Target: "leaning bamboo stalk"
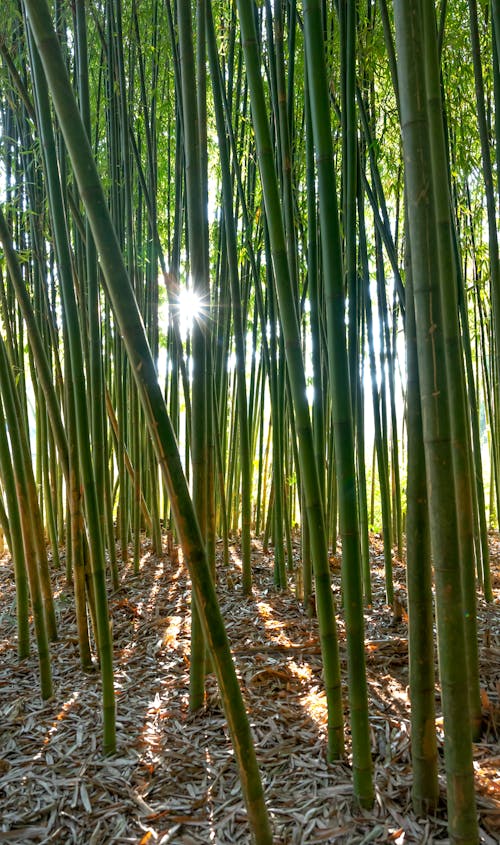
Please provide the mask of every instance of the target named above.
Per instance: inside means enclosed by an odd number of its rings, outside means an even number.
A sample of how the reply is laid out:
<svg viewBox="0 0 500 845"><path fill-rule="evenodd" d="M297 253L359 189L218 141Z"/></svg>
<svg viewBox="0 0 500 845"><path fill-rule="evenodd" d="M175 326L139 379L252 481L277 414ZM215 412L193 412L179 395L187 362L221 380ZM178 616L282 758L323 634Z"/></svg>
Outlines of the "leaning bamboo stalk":
<svg viewBox="0 0 500 845"><path fill-rule="evenodd" d="M239 765L242 787L254 836L259 845L272 845L272 835L265 805L250 728L239 686L204 547L173 432L140 315L108 211L95 164L78 111L53 27L47 3L42 0L24 0L47 77L58 117L91 225L107 288L124 341L155 450L169 495L177 528L185 553L206 639L210 648Z"/></svg>
<svg viewBox="0 0 500 845"><path fill-rule="evenodd" d="M49 645L50 636L45 613L47 596L43 589L42 579L37 562L37 553L34 533L35 529L31 516L31 507L29 485L29 471L34 485L31 462L27 457L27 447L23 425L19 424L19 408L14 392L12 372L8 363L4 340L0 337L0 433L4 435L8 428L12 452L12 463L15 485L15 490L21 523L24 558L28 580L38 653L42 699L51 698L53 689L52 682ZM7 454L2 457L2 471L8 471Z"/></svg>
<svg viewBox="0 0 500 845"><path fill-rule="evenodd" d="M0 207L0 240L2 244L10 276L27 328L39 380L43 388L48 411L57 445L62 468L66 477L68 477L68 447L66 435L62 421L61 414L45 349L21 272L7 222Z"/></svg>
<svg viewBox="0 0 500 845"><path fill-rule="evenodd" d="M23 531L19 500L17 494L15 477L2 404L0 400L0 472L6 503L5 521L1 528L8 528L7 540L13 563L16 589L16 612L18 641L17 646L19 660L27 657L30 651L29 630L29 584L25 556L25 548L23 542ZM39 609L37 603L37 593L35 593L35 600L32 604L34 609L35 623L38 638L39 624L39 618L35 615ZM43 642L40 636L39 642Z"/></svg>

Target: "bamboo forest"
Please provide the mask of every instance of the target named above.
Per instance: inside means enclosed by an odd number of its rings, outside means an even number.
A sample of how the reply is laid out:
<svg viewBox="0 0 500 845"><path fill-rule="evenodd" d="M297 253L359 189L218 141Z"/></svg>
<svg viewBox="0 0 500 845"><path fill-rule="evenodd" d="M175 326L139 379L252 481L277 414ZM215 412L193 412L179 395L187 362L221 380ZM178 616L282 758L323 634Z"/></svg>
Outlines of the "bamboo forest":
<svg viewBox="0 0 500 845"><path fill-rule="evenodd" d="M496 844L500 835L500 0L2 0L0 29L0 842L116 845L298 845L386 843Z"/></svg>

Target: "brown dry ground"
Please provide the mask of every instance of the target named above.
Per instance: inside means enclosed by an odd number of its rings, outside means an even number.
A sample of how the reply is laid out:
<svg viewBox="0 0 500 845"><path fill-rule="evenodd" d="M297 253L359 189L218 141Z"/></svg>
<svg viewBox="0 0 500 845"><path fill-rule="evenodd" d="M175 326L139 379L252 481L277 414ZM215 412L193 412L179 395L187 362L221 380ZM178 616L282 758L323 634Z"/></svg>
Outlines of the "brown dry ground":
<svg viewBox="0 0 500 845"><path fill-rule="evenodd" d="M79 664L72 596L61 572L53 576L60 640L51 646L55 694L50 701L40 701L36 654L19 664L16 653L15 596L12 569L7 557L0 561L0 843L77 843L83 845L249 843L250 838L233 755L214 677L208 675L206 707L195 715L188 710L189 638L189 583L178 555L154 557L145 541L140 576L123 571L123 587L109 598L115 644L118 750L115 756L103 759L101 750L99 673L83 674ZM346 760L328 765L325 754L325 711L317 622L309 619L292 593L278 594L272 588L272 554L264 554L258 542L253 543L254 594L251 599L241 597L238 545L231 546L231 568L219 567L218 593L252 726L276 842L285 845L315 845L321 843L418 843L447 842L441 720L437 690L441 805L435 819L420 819L412 813L406 614L398 622L384 602L381 540L373 539L372 548L375 601L365 614L371 733L376 797L372 812L361 811L352 800L348 722ZM479 642L485 729L482 741L474 746L477 799L482 843L500 843L500 749L499 745L500 641L500 544L498 535L491 538L495 601L490 607L479 599ZM404 567L395 559L395 584L403 606L405 597ZM344 683L347 674L342 613L338 613ZM339 583L339 560L332 558L333 584Z"/></svg>

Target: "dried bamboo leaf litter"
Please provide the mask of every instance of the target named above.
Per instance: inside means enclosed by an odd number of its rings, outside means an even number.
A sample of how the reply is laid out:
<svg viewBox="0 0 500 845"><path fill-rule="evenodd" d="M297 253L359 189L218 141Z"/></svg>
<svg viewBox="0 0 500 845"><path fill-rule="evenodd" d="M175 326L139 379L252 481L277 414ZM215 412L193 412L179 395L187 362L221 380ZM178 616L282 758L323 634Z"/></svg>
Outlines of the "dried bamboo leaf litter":
<svg viewBox="0 0 500 845"><path fill-rule="evenodd" d="M98 673L84 674L79 665L72 596L60 573L53 578L61 640L51 646L56 695L45 703L39 698L36 655L18 664L16 651L14 585L10 559L4 558L0 564L0 843L182 843L248 843L250 839L233 755L214 677L207 676L206 708L193 715L188 709L189 639L189 584L178 556L155 558L145 541L139 578L124 572L123 587L110 597L114 639L119 751L114 758L101 757L100 694ZM218 590L238 672L249 711L276 841L285 845L380 842L411 843L446 842L446 818L418 819L412 813L409 718L407 679L408 642L405 615L396 621L383 602L383 558L375 540L372 547L375 601L365 614L371 729L377 800L371 813L353 807L349 762L327 765L325 754L326 710L317 627L292 595L275 593L271 587L273 559L253 542L254 597L243 599L238 588L241 573L237 546L232 546L231 569L220 568ZM475 746L476 783L482 842L491 845L500 839L500 747L498 738L500 683L500 578L498 536L492 539L492 563L495 576L495 603L489 606L479 600L480 651L485 727L483 741ZM395 560L395 582L404 606L404 568ZM442 724L437 718L438 737L442 743ZM343 647L343 627L340 613L339 630Z"/></svg>

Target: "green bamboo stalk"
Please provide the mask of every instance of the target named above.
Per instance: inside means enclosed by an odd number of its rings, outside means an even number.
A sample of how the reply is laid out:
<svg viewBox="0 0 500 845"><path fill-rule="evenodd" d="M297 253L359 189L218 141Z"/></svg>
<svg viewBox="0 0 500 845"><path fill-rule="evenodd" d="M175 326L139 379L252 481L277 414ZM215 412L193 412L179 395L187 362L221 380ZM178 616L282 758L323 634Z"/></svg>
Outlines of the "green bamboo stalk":
<svg viewBox="0 0 500 845"><path fill-rule="evenodd" d="M43 143L50 206L60 274L63 305L65 312L75 400L77 439L81 476L85 494L85 508L91 554L92 577L96 604L96 620L103 689L103 741L105 753L112 753L116 745L114 692L113 685L112 644L108 615L103 547L90 446L90 438L80 326L73 282L70 256L65 217L61 194L47 87L37 52L32 49L32 67L37 93L37 111ZM83 125L78 114L79 126ZM59 50L58 55L62 64Z"/></svg>
<svg viewBox="0 0 500 845"><path fill-rule="evenodd" d="M465 290L463 278L460 274L459 285L459 305L461 326L467 375L467 384L472 437L472 450L474 465L474 471L481 551L483 591L486 601L491 602L493 598L489 557L489 541L486 520L486 512L479 424L477 395L473 369L471 343Z"/></svg>
<svg viewBox="0 0 500 845"><path fill-rule="evenodd" d="M277 321L274 301L273 282L272 275L268 282L269 294L268 298L269 310L270 336L270 370L269 374L271 403L272 437L272 456L274 495L273 505L274 571L274 584L277 589L286 589L285 556L283 539L284 527L283 486L284 471L283 464L283 412L281 402L278 356ZM270 268L271 263L266 257L266 267Z"/></svg>
<svg viewBox="0 0 500 845"><path fill-rule="evenodd" d="M307 0L304 7L304 27L305 49L310 84L312 121L317 162L319 203L326 302L330 384L332 398L336 464L338 475L341 532L342 538L342 575L347 632L349 687L353 749L353 775L355 796L363 806L370 806L373 800L372 772L363 632L363 611L359 539L354 458L354 445L347 352L345 339L343 278L336 187L330 126L329 102L324 51L317 48L322 42L321 6L319 2Z"/></svg>
<svg viewBox="0 0 500 845"><path fill-rule="evenodd" d="M76 411L74 397L71 387L71 363L67 354L64 362L65 370L66 416L68 430L70 434L69 441L69 465L70 473L67 494L68 510L67 537L67 568L68 582L72 576L75 599L76 620L79 648L80 661L84 671L92 666L92 660L87 619L87 609L84 564L83 540L84 532L83 498L81 488L81 479L76 431ZM64 327L64 338L66 348L68 343L66 329ZM65 319L63 315L63 324Z"/></svg>
<svg viewBox="0 0 500 845"><path fill-rule="evenodd" d="M107 525L105 518L106 477L105 464L107 460L104 424L105 414L103 388L101 321L99 302L99 283L96 250L87 218L85 224L86 292L88 315L90 380L90 407L92 442L97 503L101 521L101 537L105 538ZM79 104L88 139L91 140L91 127L88 64L87 32L84 0L78 0L75 4L75 31ZM108 532L108 547L113 558L114 538Z"/></svg>
<svg viewBox="0 0 500 845"><path fill-rule="evenodd" d="M380 370L381 378L380 391L378 397L373 396L377 406L376 412L374 405L375 434L381 504L384 547L385 586L387 603L392 606L394 601L392 562L392 536L391 501L388 460L388 434L386 396L386 369L384 365L385 352L386 348L384 330L384 322L387 309L382 306L381 290L385 292L385 282L381 240L379 234L375 232L375 249L379 320L379 346L382 362ZM368 294L366 298L367 312L367 323L372 323L371 308L368 303Z"/></svg>
<svg viewBox="0 0 500 845"><path fill-rule="evenodd" d="M311 337L313 377L313 401L312 416L316 458L323 501L325 496L325 430L324 389L322 381L322 343L321 320L323 313L321 298L322 293L321 286L322 279L318 267L318 251L317 208L314 159L314 146L307 69L305 64L304 69L305 80L304 99L306 138L307 219L308 225L307 263L308 285L310 304L310 329Z"/></svg>
<svg viewBox="0 0 500 845"><path fill-rule="evenodd" d="M39 0L26 0L26 6L50 86L56 110L91 225L107 287L124 340L139 391L147 423L169 495L180 538L183 544L206 639L210 647L240 771L243 791L255 840L261 845L272 845L272 835L268 818L249 725L231 657L230 651L196 517L190 497L178 450L135 299L108 212L92 155L71 89L46 3Z"/></svg>
<svg viewBox="0 0 500 845"><path fill-rule="evenodd" d="M275 65L276 85L276 99L273 110L279 125L279 142L280 170L282 183L283 211L289 271L297 309L299 305L296 230L294 215L293 175L293 156L292 139L290 135L290 117L287 107L284 50L284 26L282 2L278 2L273 5L272 19L274 26Z"/></svg>
<svg viewBox="0 0 500 845"><path fill-rule="evenodd" d="M423 3L424 36L429 129L431 144L431 160L435 187L434 200L436 217L438 258L440 275L448 393L449 397L453 462L462 583L469 693L473 738L478 739L481 732L482 711L479 680L479 659L478 654L472 492L469 422L466 410L463 352L459 329L456 274L453 270L455 257L453 249L447 158L442 116L440 80L435 29L435 9Z"/></svg>
<svg viewBox="0 0 500 845"><path fill-rule="evenodd" d="M252 118L255 134L278 301L281 325L285 341L287 363L294 403L302 472L311 539L311 548L314 568L328 710L328 755L332 759L341 755L343 746L342 717L337 637L328 563L328 553L322 500L316 463L314 456L314 444L307 400L304 367L301 350L299 327L289 272L278 188L264 94L252 3L247 0L238 0L237 6L252 109Z"/></svg>
<svg viewBox="0 0 500 845"><path fill-rule="evenodd" d="M3 554L5 551L5 541L10 552L12 540L10 535L10 531L8 517L3 499L0 499L0 548Z"/></svg>
<svg viewBox="0 0 500 845"><path fill-rule="evenodd" d="M438 799L437 760L437 746L435 726L435 691L432 580L425 460L418 374L417 345L409 241L408 237L406 259L406 312L408 463L406 548L409 631L409 670L411 713L412 759L412 798L415 812L422 816L434 812Z"/></svg>
<svg viewBox="0 0 500 845"><path fill-rule="evenodd" d="M41 573L37 564L37 554L32 517L25 443L23 444L24 427L20 423L19 404L16 403L12 376L3 339L0 334L0 431L5 432L7 426L9 432L17 502L21 521L24 558L28 579L39 661L41 693L43 699L51 698L53 692L50 660L48 627L46 617L47 601L42 589Z"/></svg>
<svg viewBox="0 0 500 845"><path fill-rule="evenodd" d="M7 527L9 532L7 537L9 548L13 561L16 589L16 597L17 643L18 658L22 660L30 654L29 627L29 584L26 569L22 524L17 495L15 477L8 442L8 438L2 404L0 401L0 470L8 514L8 524L3 524L4 532Z"/></svg>
<svg viewBox="0 0 500 845"><path fill-rule="evenodd" d="M13 456L18 497L23 497L19 505L23 521L26 555L32 560L36 558L39 582L43 603L47 636L50 641L57 641L57 628L45 539L39 499L33 469L28 430L25 425L24 410L21 403L21 398L17 389L5 342L1 341L0 364L2 370L0 378L6 417L9 430L15 429L12 436L16 443Z"/></svg>
<svg viewBox="0 0 500 845"><path fill-rule="evenodd" d="M203 284L200 288L201 301L204 305L204 318L200 322L204 332L205 354L204 376L205 380L206 427L205 438L206 466L206 549L210 567L215 578L216 556L215 500L215 485L214 481L215 459L213 409L213 394L211 388L213 376L213 360L211 336L212 318L210 280L210 247L208 209L209 194L208 169L207 68L207 0L197 0L196 9L196 72L198 115L198 122L200 137L200 162L202 187L201 208L203 215L203 237L205 273L202 278ZM247 569L250 563L247 551ZM248 511L248 519L250 514L250 505Z"/></svg>
<svg viewBox="0 0 500 845"><path fill-rule="evenodd" d="M464 666L465 638L455 496L450 481L453 475L442 319L441 313L439 268L436 260L437 252L431 160L431 142L427 120L421 3L416 0L397 1L394 6L395 12L401 116L407 190L420 390L428 492L431 546L435 570L439 659L445 734L445 760L447 773L449 834L452 842L478 844L478 835L475 808L467 670Z"/></svg>
<svg viewBox="0 0 500 845"><path fill-rule="evenodd" d="M227 252L236 357L237 400L241 469L242 524L241 535L242 557L242 587L245 594L251 593L251 554L250 541L252 476L251 467L245 357L245 339L242 317L240 280L239 279L236 230L232 196L231 176L223 110L221 78L211 4L206 5L207 13L207 41L213 91L213 99L219 146L222 186L222 194Z"/></svg>
<svg viewBox="0 0 500 845"><path fill-rule="evenodd" d="M314 159L314 148L307 67L304 63L304 109L306 140L306 158L307 236L307 275L310 312L311 355L313 376L312 422L315 454L322 500L324 506L326 493L325 452L325 402L323 380L321 329L322 306L321 297L321 278L318 266L318 241L317 208ZM309 531L303 490L301 495L302 549L302 587L303 601L308 613L312 613L312 567Z"/></svg>
<svg viewBox="0 0 500 845"><path fill-rule="evenodd" d="M207 308L206 296L208 280L207 253L206 239L208 235L204 211L201 138L199 128L198 99L192 95L198 90L195 68L191 13L189 6L181 3L177 5L180 69L182 92L180 92L183 123L186 183L186 196L190 271L194 291ZM206 543L207 531L207 481L207 404L205 328L200 320L194 320L192 328L193 370L192 398L192 443L193 499L202 536ZM195 710L202 706L204 698L205 648L198 607L193 596L191 614L190 709Z"/></svg>
<svg viewBox="0 0 500 845"><path fill-rule="evenodd" d="M468 0L472 62L474 71L477 123L480 142L488 228L488 244L490 268L490 285L492 308L492 316L496 338L500 337L500 264L496 215L496 205L494 196L493 177L488 127L486 114L484 84L481 60L477 6L477 0ZM500 373L500 344L496 344L495 357L497 369ZM498 22L499 15L498 10L493 8L494 22ZM495 403L496 410L498 414L498 407Z"/></svg>
<svg viewBox="0 0 500 845"><path fill-rule="evenodd" d="M24 282L8 226L1 207L0 208L0 240L2 244L11 280L26 324L35 361L39 381L43 388L54 434L58 448L59 457L63 471L67 478L68 470L68 445L63 425L59 406L45 349Z"/></svg>

